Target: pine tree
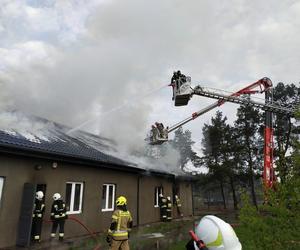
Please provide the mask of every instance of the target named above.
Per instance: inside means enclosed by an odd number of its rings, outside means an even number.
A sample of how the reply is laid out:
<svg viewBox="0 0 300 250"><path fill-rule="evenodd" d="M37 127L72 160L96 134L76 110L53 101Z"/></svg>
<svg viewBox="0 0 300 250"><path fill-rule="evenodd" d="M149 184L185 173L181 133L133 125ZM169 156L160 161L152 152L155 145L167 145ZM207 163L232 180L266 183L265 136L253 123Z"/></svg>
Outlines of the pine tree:
<svg viewBox="0 0 300 250"><path fill-rule="evenodd" d="M281 181L285 183L288 173L288 169L292 167L293 163L291 157L286 154L293 146L293 142L300 131L298 127L293 124L291 118L283 114L275 114L274 117L274 141L275 145L274 154L275 165ZM273 90L273 98L274 102L282 106L289 107L294 107L297 102L299 103L300 98L299 94L300 92L300 88L292 84L286 85L282 83L278 83L276 87Z"/></svg>
<svg viewBox="0 0 300 250"><path fill-rule="evenodd" d="M193 162L196 158L196 152L193 151L192 146L195 142L191 139L191 132L188 130L183 131L182 126L175 131L175 135L173 140L170 140L170 144L176 149L179 151L180 155L180 161L179 163L182 169L187 162L191 160Z"/></svg>
<svg viewBox="0 0 300 250"><path fill-rule="evenodd" d="M204 158L204 162L206 166L209 170L209 177L218 181L220 186L221 193L223 200L223 205L226 209L226 205L224 189L227 177L229 176L229 166L228 155L226 155L228 148L226 144L226 134L228 139L229 127L226 123L227 118L222 116L222 112L218 111L216 113L216 117L211 119L211 125L205 124L203 128L203 135L204 137L202 141L203 150Z"/></svg>
<svg viewBox="0 0 300 250"><path fill-rule="evenodd" d="M238 207L238 203L237 199L236 188L237 182L241 183L243 182L241 176L242 178L244 170L243 167L243 163L241 155L241 153L243 149L240 142L238 134L238 130L234 127L228 125L225 131L224 136L224 147L222 151L223 151L224 157L224 164L226 165L227 169L227 173L232 194L232 196L234 204L234 208L237 209Z"/></svg>
<svg viewBox="0 0 300 250"><path fill-rule="evenodd" d="M235 126L238 132L239 140L244 149L241 152L241 156L247 167L247 176L248 176L251 189L252 199L253 204L257 207L257 201L255 189L255 171L260 170L262 165L261 159L257 156L259 151L259 147L261 138L258 136L258 132L260 123L259 111L250 106L239 106L237 113L237 119L235 122Z"/></svg>

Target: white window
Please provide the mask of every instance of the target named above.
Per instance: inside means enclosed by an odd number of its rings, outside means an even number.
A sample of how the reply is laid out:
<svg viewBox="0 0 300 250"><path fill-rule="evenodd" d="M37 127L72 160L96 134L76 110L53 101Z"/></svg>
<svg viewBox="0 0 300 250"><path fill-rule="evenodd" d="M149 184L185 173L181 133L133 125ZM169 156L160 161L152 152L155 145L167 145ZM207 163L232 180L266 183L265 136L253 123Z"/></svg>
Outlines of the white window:
<svg viewBox="0 0 300 250"><path fill-rule="evenodd" d="M66 199L67 213L70 214L78 214L82 212L82 208L83 192L83 183L81 182L67 182L66 187Z"/></svg>
<svg viewBox="0 0 300 250"><path fill-rule="evenodd" d="M154 194L154 207L159 207L159 194L163 194L163 187L161 186L157 187L155 187Z"/></svg>
<svg viewBox="0 0 300 250"><path fill-rule="evenodd" d="M115 191L115 184L103 184L102 195L102 211L113 211L114 209Z"/></svg>
<svg viewBox="0 0 300 250"><path fill-rule="evenodd" d="M4 182L4 177L0 177L0 205L1 203L2 194Z"/></svg>

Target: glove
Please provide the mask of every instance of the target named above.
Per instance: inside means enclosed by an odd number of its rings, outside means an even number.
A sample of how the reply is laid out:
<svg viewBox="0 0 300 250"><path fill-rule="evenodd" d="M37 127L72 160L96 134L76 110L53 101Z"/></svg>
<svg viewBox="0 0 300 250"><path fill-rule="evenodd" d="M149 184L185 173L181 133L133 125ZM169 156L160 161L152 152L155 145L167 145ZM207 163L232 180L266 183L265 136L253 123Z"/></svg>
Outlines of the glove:
<svg viewBox="0 0 300 250"><path fill-rule="evenodd" d="M112 237L111 236L107 236L106 238L106 242L110 244L112 240Z"/></svg>
<svg viewBox="0 0 300 250"><path fill-rule="evenodd" d="M201 250L209 250L205 247L207 246L204 246L204 242L200 240L196 242L196 244L199 248Z"/></svg>

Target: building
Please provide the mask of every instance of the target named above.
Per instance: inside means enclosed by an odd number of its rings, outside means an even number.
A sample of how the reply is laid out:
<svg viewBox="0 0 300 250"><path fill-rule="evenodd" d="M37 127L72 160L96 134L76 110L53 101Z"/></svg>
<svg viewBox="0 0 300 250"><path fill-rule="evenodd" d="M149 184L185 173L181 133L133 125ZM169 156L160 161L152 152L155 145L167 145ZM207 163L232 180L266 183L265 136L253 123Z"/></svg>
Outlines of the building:
<svg viewBox="0 0 300 250"><path fill-rule="evenodd" d="M32 209L36 190L44 190L46 208L42 233L42 241L50 238L51 223L49 223L52 200L52 195L57 192L61 193L67 205L69 217L74 217L78 219L91 230L95 232L101 232L107 229L110 223L115 198L120 195L126 196L128 200L128 207L133 216L134 226L159 221L158 194L162 191L167 196L173 197L177 192L180 196L183 206L183 212L186 217L192 215L192 192L191 183L186 178L179 178L171 174L155 170L145 170L134 164L113 156L107 153L112 144L109 140L83 132L77 132L75 136L70 136L66 133L69 128L42 120L38 122L47 123L47 129L43 129L43 133L31 133L12 130L0 130L0 248L16 245L28 246L30 237ZM64 237L73 237L87 234L83 227L72 220L67 220Z"/></svg>

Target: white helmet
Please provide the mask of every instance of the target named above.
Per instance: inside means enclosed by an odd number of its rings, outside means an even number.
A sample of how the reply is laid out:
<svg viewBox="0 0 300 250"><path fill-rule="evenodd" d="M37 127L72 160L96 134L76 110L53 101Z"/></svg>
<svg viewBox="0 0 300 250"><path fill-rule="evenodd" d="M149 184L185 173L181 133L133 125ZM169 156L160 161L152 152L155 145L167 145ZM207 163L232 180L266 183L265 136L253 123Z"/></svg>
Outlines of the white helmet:
<svg viewBox="0 0 300 250"><path fill-rule="evenodd" d="M242 246L231 225L222 220L215 216L210 215L203 217L197 226L195 232L199 239L203 241L209 250L241 250Z"/></svg>
<svg viewBox="0 0 300 250"><path fill-rule="evenodd" d="M160 192L159 197L163 197L163 194L161 193Z"/></svg>
<svg viewBox="0 0 300 250"><path fill-rule="evenodd" d="M43 199L44 195L42 191L37 191L36 193L36 197L35 195L36 199L41 200Z"/></svg>
<svg viewBox="0 0 300 250"><path fill-rule="evenodd" d="M169 196L167 196L167 200L169 200L170 202L171 198L170 196Z"/></svg>
<svg viewBox="0 0 300 250"><path fill-rule="evenodd" d="M53 196L53 200L59 200L61 197L62 196L58 193L55 193Z"/></svg>

